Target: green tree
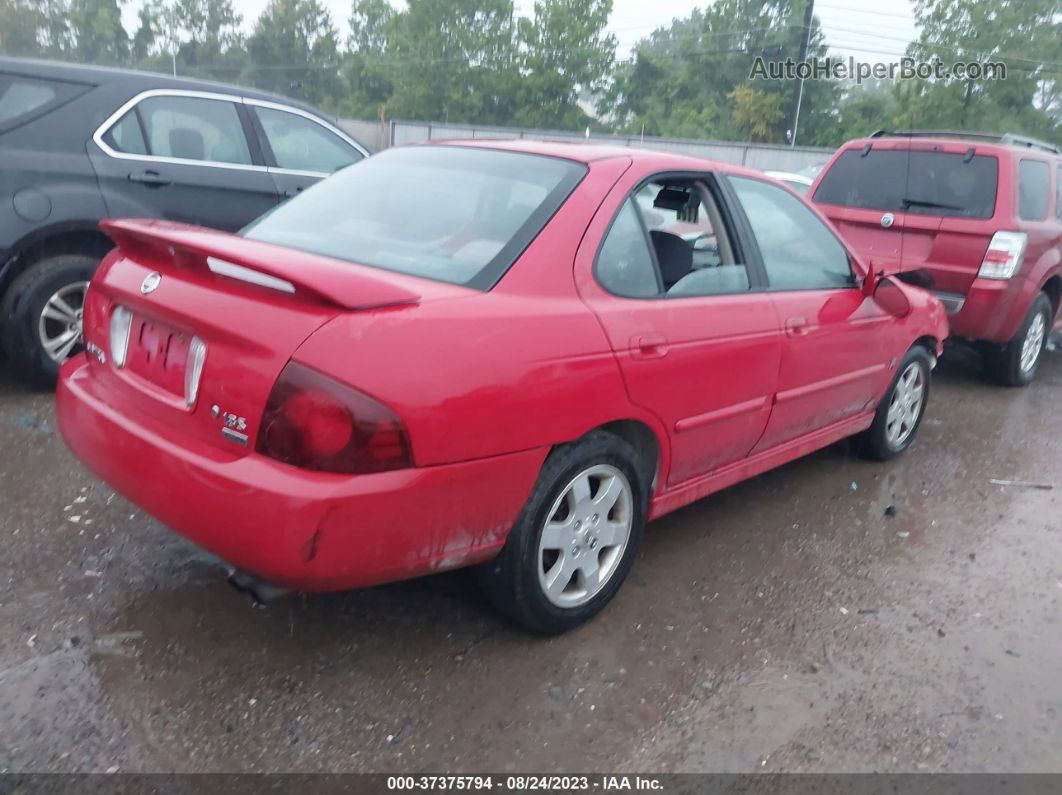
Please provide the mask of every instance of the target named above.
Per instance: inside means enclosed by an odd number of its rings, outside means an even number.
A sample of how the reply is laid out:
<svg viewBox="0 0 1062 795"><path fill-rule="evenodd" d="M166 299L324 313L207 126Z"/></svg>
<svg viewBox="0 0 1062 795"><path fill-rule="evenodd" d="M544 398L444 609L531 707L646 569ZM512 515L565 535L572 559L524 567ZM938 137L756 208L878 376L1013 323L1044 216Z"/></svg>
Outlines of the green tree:
<svg viewBox="0 0 1062 795"><path fill-rule="evenodd" d="M739 84L727 95L732 104L733 119L738 126L743 138L753 141L765 141L770 139L774 129L784 116L783 107L783 97L777 93L769 93L746 84Z"/></svg>
<svg viewBox="0 0 1062 795"><path fill-rule="evenodd" d="M347 90L341 105L341 110L359 118L375 118L381 111L381 107L385 107L393 91L388 60L390 35L396 15L395 10L387 0L354 0L349 25L348 51L344 60L344 74L347 84Z"/></svg>
<svg viewBox="0 0 1062 795"><path fill-rule="evenodd" d="M318 0L270 0L247 41L248 62L242 74L242 79L260 88L296 97L327 108L335 108L340 96L340 60L337 31L327 10Z"/></svg>
<svg viewBox="0 0 1062 795"><path fill-rule="evenodd" d="M1037 100L1062 81L1062 17L1057 0L916 0L915 8L920 30L919 40L911 45L909 52L921 60L936 57L947 64L955 61L1002 62L1007 65L1006 80L933 80L916 82L911 89L911 100L901 117L914 126L939 126L963 129L1004 129L1038 135L1058 135L1061 118L1048 107L1037 107Z"/></svg>
<svg viewBox="0 0 1062 795"><path fill-rule="evenodd" d="M776 98L779 113L773 115L764 137L768 141L785 142L790 122L792 83L788 81L749 80L757 56L773 62L798 57L806 0L719 0L704 10L696 10L687 18L673 21L669 27L660 28L635 46L632 58L616 68L612 85L602 96L599 107L615 124L628 131L671 136L732 139L743 136L742 124L731 113L732 94L738 86L749 84L757 93ZM839 87L831 81L805 81L801 109L799 143L814 144L832 136ZM828 49L817 19L813 19L807 56L825 58ZM737 96L749 102L755 97L742 92Z"/></svg>
<svg viewBox="0 0 1062 795"><path fill-rule="evenodd" d="M127 64L129 53L129 37L122 24L121 10L124 0L70 0L69 19L73 48L69 53L72 59L82 63L112 65Z"/></svg>
<svg viewBox="0 0 1062 795"><path fill-rule="evenodd" d="M172 26L176 29L179 42L176 48L176 61L180 73L231 81L237 78L246 65L239 28L243 18L235 12L231 0L174 0L169 10Z"/></svg>
<svg viewBox="0 0 1062 795"><path fill-rule="evenodd" d="M536 0L533 18L520 18L517 29L521 73L518 85L518 101L513 120L516 124L537 127L579 127L589 120L578 104L580 94L591 94L600 90L612 68L615 57L616 38L605 31L612 9L612 0Z"/></svg>
<svg viewBox="0 0 1062 795"><path fill-rule="evenodd" d="M388 71L393 90L388 106L391 117L399 118L433 119L454 122L506 123L514 116L514 90L519 78L514 33L514 8L511 0L409 0L408 8L389 24Z"/></svg>
<svg viewBox="0 0 1062 795"><path fill-rule="evenodd" d="M40 54L42 47L41 36L45 21L40 3L35 0L0 0L0 53L16 56L28 56Z"/></svg>

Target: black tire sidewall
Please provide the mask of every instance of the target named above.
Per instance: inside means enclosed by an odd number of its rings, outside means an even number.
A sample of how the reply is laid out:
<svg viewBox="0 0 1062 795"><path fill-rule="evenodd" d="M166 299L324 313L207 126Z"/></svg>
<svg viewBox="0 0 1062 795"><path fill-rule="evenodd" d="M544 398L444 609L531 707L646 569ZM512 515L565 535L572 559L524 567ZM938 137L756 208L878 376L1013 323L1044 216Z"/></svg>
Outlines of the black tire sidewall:
<svg viewBox="0 0 1062 795"><path fill-rule="evenodd" d="M4 347L11 362L21 377L35 386L46 388L54 386L60 365L51 359L41 344L38 329L38 321L48 299L64 286L81 281L90 281L99 262L96 258L78 255L60 255L37 262L14 281L2 305Z"/></svg>
<svg viewBox="0 0 1062 795"><path fill-rule="evenodd" d="M637 454L627 443L612 434L596 431L581 440L554 451L544 466L532 494L511 531L505 547L497 559L484 564L481 579L488 594L499 609L528 628L548 634L563 632L578 626L602 610L623 584L632 566L643 536L648 506L648 479L640 472ZM616 569L600 592L583 605L567 609L553 604L543 593L538 577L539 543L549 511L562 491L579 472L598 464L613 466L624 474L631 488L633 517L627 545Z"/></svg>

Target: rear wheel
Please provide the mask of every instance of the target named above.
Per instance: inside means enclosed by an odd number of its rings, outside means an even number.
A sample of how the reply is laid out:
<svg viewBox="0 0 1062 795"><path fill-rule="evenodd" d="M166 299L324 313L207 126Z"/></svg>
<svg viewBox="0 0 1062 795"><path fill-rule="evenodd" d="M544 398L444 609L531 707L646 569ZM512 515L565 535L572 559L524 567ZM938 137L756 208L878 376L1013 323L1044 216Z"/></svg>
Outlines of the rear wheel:
<svg viewBox="0 0 1062 795"><path fill-rule="evenodd" d="M1003 346L985 346L982 351L986 372L996 382L1006 386L1025 386L1033 380L1039 367L1049 331L1052 314L1052 305L1047 295L1040 293L1034 301L1015 336Z"/></svg>
<svg viewBox="0 0 1062 795"><path fill-rule="evenodd" d="M572 629L599 612L617 592L628 573L641 540L646 519L648 482L641 470L637 454L627 442L606 432L595 431L578 441L555 450L547 460L532 493L498 558L478 567L479 580L490 601L505 615L533 631L553 634Z"/></svg>
<svg viewBox="0 0 1062 795"><path fill-rule="evenodd" d="M54 386L60 365L68 358L82 350L83 342L82 314L87 288L99 261L93 257L78 255L57 255L36 263L14 280L0 305L0 317L3 323L3 343L9 358L21 377L34 385L47 388Z"/></svg>
<svg viewBox="0 0 1062 795"><path fill-rule="evenodd" d="M930 354L922 346L915 346L909 350L902 360L886 395L879 405L873 423L870 428L858 437L859 453L865 457L883 461L890 459L904 452L913 442L925 411L929 397L931 362Z"/></svg>

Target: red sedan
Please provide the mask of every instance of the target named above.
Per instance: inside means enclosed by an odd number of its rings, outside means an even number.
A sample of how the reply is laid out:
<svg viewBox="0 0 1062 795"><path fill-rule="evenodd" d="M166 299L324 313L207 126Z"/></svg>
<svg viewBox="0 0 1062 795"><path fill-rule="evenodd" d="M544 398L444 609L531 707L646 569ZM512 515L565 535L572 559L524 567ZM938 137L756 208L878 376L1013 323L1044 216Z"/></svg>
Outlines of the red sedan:
<svg viewBox="0 0 1062 795"><path fill-rule="evenodd" d="M419 146L391 149L332 176L235 235L167 222L122 220L103 223L117 245L95 274L84 308L86 353L65 364L57 395L59 423L70 449L116 490L185 536L268 584L305 590L335 590L380 583L475 564L490 599L507 615L540 632L563 632L597 613L617 591L631 567L646 521L843 438L858 435L862 452L885 460L910 446L925 408L932 365L948 332L943 307L928 293L868 272L817 211L777 181L738 167L663 153L521 141Z"/></svg>

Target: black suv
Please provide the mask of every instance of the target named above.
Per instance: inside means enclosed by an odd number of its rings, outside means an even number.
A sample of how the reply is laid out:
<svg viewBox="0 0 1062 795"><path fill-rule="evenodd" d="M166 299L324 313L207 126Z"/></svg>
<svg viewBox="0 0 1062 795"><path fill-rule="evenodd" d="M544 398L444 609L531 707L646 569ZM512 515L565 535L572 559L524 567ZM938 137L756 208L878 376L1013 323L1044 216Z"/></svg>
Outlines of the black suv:
<svg viewBox="0 0 1062 795"><path fill-rule="evenodd" d="M111 245L96 224L105 217L149 217L169 219L236 231L283 200L331 173L368 155L366 150L315 109L286 98L233 86L145 73L0 57L0 337L11 361L24 378L45 386L54 382L60 364L81 346L81 307L91 274Z"/></svg>

